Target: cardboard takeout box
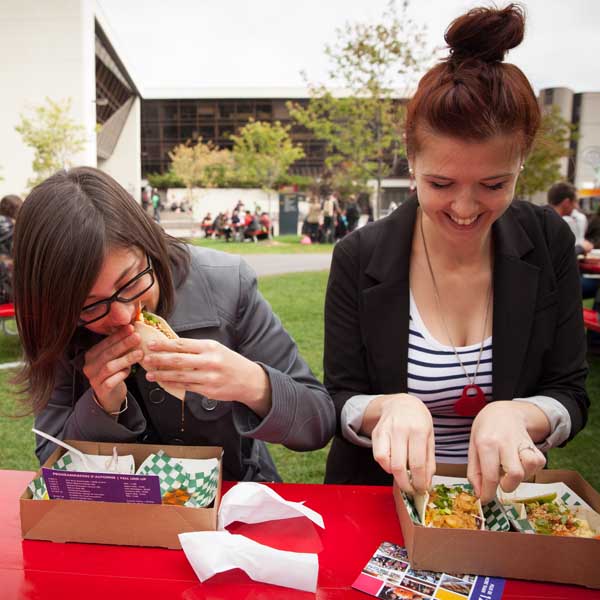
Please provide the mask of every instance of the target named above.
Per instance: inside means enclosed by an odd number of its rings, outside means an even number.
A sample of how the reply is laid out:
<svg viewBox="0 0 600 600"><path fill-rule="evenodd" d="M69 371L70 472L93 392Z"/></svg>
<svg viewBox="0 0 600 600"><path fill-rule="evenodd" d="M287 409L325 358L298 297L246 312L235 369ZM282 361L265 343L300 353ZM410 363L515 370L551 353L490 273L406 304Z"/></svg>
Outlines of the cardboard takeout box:
<svg viewBox="0 0 600 600"><path fill-rule="evenodd" d="M398 487L394 484L394 498L410 562L413 568L448 573L464 573L580 585L600 589L600 540L571 537L562 537L514 532L438 529L416 525L411 519ZM543 470L536 475L534 482L539 483L563 482L591 506L595 511L600 512L600 494L575 471L563 470ZM467 467L455 465L438 465L437 475L465 477Z"/></svg>
<svg viewBox="0 0 600 600"><path fill-rule="evenodd" d="M20 511L22 535L24 539L48 540L58 542L75 542L162 547L176 549L182 548L178 538L179 533L206 530L216 530L218 512L221 496L222 474L221 459L222 447L202 447L92 442L67 440L69 444L87 454L110 456L115 445L119 455L133 454L137 468L149 455L162 449L172 458L210 459L219 458L219 472L216 496L211 508L198 508L159 504L138 504L69 500L33 500L30 489L26 489L20 499ZM59 447L42 466L50 468L66 450Z"/></svg>

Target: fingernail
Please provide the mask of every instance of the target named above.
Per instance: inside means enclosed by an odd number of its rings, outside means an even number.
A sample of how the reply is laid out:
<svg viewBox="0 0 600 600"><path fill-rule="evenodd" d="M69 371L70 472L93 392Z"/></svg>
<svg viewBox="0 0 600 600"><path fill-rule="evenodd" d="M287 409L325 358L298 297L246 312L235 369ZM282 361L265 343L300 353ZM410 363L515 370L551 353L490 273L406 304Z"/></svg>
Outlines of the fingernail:
<svg viewBox="0 0 600 600"><path fill-rule="evenodd" d="M154 381L155 379L155 374L151 372L146 374L146 377L148 381Z"/></svg>

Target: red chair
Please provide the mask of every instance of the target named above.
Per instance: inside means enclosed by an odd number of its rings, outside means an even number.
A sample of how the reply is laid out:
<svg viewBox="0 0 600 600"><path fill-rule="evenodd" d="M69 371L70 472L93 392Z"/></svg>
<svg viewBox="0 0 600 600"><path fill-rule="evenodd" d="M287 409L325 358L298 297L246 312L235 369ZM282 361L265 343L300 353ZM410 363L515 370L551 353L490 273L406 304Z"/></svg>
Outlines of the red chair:
<svg viewBox="0 0 600 600"><path fill-rule="evenodd" d="M584 308L583 309L584 326L587 330L594 331L600 333L600 323L598 320L598 312L592 309Z"/></svg>
<svg viewBox="0 0 600 600"><path fill-rule="evenodd" d="M5 334L8 335L17 335L18 332L16 327L15 318L15 311L13 303L7 303L5 304L0 304L0 323Z"/></svg>

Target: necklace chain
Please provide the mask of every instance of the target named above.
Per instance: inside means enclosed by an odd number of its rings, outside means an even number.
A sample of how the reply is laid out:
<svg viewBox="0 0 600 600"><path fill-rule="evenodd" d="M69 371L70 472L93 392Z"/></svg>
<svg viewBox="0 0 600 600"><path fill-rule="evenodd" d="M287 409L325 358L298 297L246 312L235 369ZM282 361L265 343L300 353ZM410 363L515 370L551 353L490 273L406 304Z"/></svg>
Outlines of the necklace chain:
<svg viewBox="0 0 600 600"><path fill-rule="evenodd" d="M424 234L422 212L419 219L420 231L427 263L434 289L434 293L441 321L456 357L465 374L466 378L470 385L474 385L479 368L484 346L486 329L488 321L492 287L492 279L490 278L487 294L486 308L482 334L482 339L474 373L471 379L457 351L443 314L440 296L429 254Z"/></svg>

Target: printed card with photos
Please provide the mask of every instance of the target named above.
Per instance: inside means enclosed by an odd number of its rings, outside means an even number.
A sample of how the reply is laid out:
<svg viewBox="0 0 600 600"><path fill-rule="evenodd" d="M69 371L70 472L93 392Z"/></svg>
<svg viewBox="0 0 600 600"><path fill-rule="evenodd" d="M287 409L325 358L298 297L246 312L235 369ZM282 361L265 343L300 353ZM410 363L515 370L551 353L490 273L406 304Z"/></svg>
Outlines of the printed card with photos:
<svg viewBox="0 0 600 600"><path fill-rule="evenodd" d="M409 563L407 549L389 542L383 542L357 578L352 587L373 596L386 600L501 600L505 583L504 579L463 574L447 574L413 570Z"/></svg>

